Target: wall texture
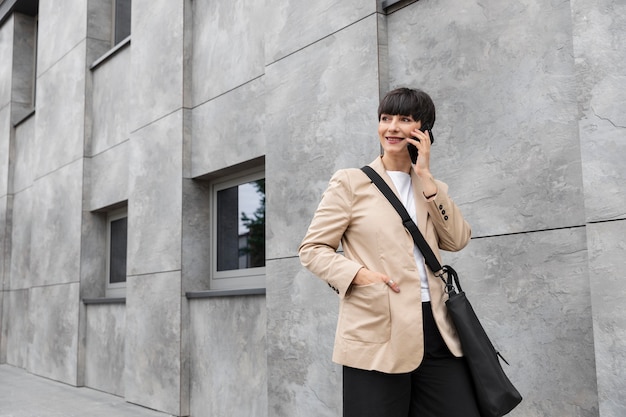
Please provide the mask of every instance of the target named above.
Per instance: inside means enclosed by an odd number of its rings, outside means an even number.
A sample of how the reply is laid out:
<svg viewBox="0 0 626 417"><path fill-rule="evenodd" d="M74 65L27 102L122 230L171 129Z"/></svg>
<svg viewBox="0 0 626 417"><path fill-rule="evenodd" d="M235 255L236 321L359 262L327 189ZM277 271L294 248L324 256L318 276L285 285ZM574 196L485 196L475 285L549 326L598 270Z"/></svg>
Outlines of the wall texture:
<svg viewBox="0 0 626 417"><path fill-rule="evenodd" d="M591 4L576 0L571 2L578 111L579 134L582 166L589 274L599 409L600 416L616 417L626 414L626 401L620 398L626 379L626 323L623 316L618 313L626 297L626 286L617 279L626 266L624 236L626 213L625 201L626 167L622 159L626 149L626 120L624 113L626 102L626 51L621 46L626 39L626 5L618 1L603 1Z"/></svg>
<svg viewBox="0 0 626 417"><path fill-rule="evenodd" d="M591 298L589 285L583 180L577 106L576 73L572 37L571 4L563 3L546 8L541 2L527 1L505 6L502 2L465 2L458 14L447 13L455 6L453 1L417 2L389 18L390 85L420 85L429 90L439 104L437 130L441 139L435 146L434 173L450 185L452 194L473 227L473 242L467 249L446 260L457 265L465 278L465 287L490 333L512 365L509 372L526 400L512 415L589 416L598 414ZM439 17L419 25L409 25L424 14Z"/></svg>
<svg viewBox="0 0 626 417"><path fill-rule="evenodd" d="M380 94L400 85L424 88L437 104L432 170L449 188L473 228L473 240L464 251L444 257L459 270L467 291L493 340L511 364L507 371L526 399L510 416L621 417L626 414L626 322L620 313L626 294L619 272L625 270L626 168L622 160L626 149L626 6L619 1L475 0L402 1L387 14L377 0L199 1L133 0L131 39L111 50L111 7L108 2L71 0L63 3L40 0L36 61L33 17L13 13L0 26L0 361L75 386L85 385L176 416L340 416L342 405L341 367L330 362L338 304L335 293L300 266L296 251L331 174L339 168L364 166L378 155L376 110ZM264 163L266 182L266 295L209 297L211 179ZM106 212L121 205L129 208L127 287L124 300L105 301Z"/></svg>
<svg viewBox="0 0 626 417"><path fill-rule="evenodd" d="M618 47L624 35L624 6L612 1L592 6L576 2L521 1L516 3L431 1L421 0L392 13L378 27L378 75L380 85L389 88L405 85L420 87L432 94L438 109L433 165L434 175L450 184L451 193L473 227L473 242L462 253L447 255L446 260L462 271L465 287L500 350L513 364L507 371L523 393L525 400L511 416L618 416L625 410L617 390L624 388L622 371L626 350L623 320L611 312L626 295L622 284L605 280L622 270L624 245L616 239L624 218L624 164L620 162L626 143L621 115L624 105L623 50ZM271 222L272 237L281 235L281 242L271 248L275 271L289 270L293 280L285 283L280 273L268 275L270 410L276 415L306 415L300 407L316 409L323 415L339 415L341 377L338 368L322 370L329 355L332 342L336 309L333 293L308 281L311 275L299 268L294 251L330 174L341 166L358 166L370 160L336 140L320 150L316 139L308 139L298 165L314 163L314 168L293 179L291 208L303 206ZM345 131L352 133L351 119L365 114L374 119L374 103L337 120L327 116L324 121L336 125L328 140L336 139ZM269 169L284 172L284 154L268 154ZM291 366L273 366L280 358L311 358L304 364L295 361ZM349 88L356 104L361 91L353 77ZM328 37L338 38L364 23L366 19ZM292 59L317 47L313 44L285 58ZM366 137L375 145L375 126L370 126ZM299 137L299 126L291 124L291 137ZM311 65L300 76L305 87ZM307 123L315 130L324 122ZM309 118L325 114L322 107ZM360 141L351 135L349 147ZM303 323L317 328L302 331Z"/></svg>

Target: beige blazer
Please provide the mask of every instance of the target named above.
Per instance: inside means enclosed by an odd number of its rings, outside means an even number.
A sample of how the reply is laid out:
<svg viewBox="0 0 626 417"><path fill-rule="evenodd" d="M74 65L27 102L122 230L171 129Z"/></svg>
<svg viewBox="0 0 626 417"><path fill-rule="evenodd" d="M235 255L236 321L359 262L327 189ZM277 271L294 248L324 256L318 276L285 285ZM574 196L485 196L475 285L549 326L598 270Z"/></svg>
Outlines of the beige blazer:
<svg viewBox="0 0 626 417"><path fill-rule="evenodd" d="M410 372L420 365L423 355L423 339L420 278L413 254L414 243L410 234L403 226L399 215L378 189L360 169L343 169L334 174L323 196L299 249L300 259L303 265L326 282L340 297L340 307L333 354L333 362L355 368L392 373ZM440 261L439 249L458 252L470 241L471 229L447 193L447 184L437 181L438 193L428 201L424 198L420 178L411 170L412 185L415 196L418 227ZM433 313L438 327L446 344L455 356L463 356L460 343L444 303L447 298L442 281L427 268ZM351 285L352 280L361 267L385 274L398 283L401 291L396 294L383 282L364 286ZM370 164L397 194L396 190L379 157ZM341 244L344 254L336 252Z"/></svg>

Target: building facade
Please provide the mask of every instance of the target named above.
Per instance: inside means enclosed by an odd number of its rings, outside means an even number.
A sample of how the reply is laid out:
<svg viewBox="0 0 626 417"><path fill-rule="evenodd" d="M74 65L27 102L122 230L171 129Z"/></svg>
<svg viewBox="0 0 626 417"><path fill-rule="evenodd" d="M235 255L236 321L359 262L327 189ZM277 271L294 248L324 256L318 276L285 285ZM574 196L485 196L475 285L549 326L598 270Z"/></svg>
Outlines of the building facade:
<svg viewBox="0 0 626 417"><path fill-rule="evenodd" d="M526 399L510 416L619 417L626 415L626 316L622 313L626 289L620 273L626 268L626 163L626 5L619 0L554 2L546 0L499 1L254 0L4 0L0 2L0 361L57 381L113 393L131 402L177 416L226 416L335 417L341 415L341 368L330 361L338 303L335 293L300 266L296 251L331 174L339 168L364 166L379 154L376 111L380 95L397 86L419 87L430 93L437 106L432 171L444 183L474 229L472 243L460 253L445 255L445 261L455 266L489 334L511 364L506 370Z"/></svg>

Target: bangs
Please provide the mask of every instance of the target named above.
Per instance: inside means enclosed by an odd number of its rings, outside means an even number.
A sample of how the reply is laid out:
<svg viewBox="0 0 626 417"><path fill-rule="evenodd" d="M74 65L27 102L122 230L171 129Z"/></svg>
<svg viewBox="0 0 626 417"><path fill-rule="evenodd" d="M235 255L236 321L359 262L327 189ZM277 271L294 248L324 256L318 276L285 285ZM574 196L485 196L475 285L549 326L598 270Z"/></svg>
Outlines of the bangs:
<svg viewBox="0 0 626 417"><path fill-rule="evenodd" d="M379 113L379 118L381 114L396 115L413 115L415 112L415 103L408 96L404 95L394 95L392 96L388 96L383 99L380 105L378 113ZM416 121L419 119L415 119Z"/></svg>
<svg viewBox="0 0 626 417"><path fill-rule="evenodd" d="M431 98L424 92L420 90L416 90L405 88L399 88L388 93L381 101L378 110L378 115L379 121L382 114L411 116L416 122L420 121L428 124L432 127L435 121L435 108Z"/></svg>

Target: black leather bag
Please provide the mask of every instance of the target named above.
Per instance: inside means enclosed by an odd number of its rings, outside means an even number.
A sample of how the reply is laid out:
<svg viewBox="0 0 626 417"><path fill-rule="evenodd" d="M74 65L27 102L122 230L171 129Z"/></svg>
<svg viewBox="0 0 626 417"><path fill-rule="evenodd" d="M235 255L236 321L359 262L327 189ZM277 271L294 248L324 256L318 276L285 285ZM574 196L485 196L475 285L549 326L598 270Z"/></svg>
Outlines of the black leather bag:
<svg viewBox="0 0 626 417"><path fill-rule="evenodd" d="M449 266L442 266L444 273L447 277L446 284L446 291L449 295L446 305L449 313L454 323L474 382L478 405L482 417L500 417L508 413L518 405L523 398L505 374L499 361L498 356L509 365L494 347L481 324L464 292L461 288L456 271Z"/></svg>
<svg viewBox="0 0 626 417"><path fill-rule="evenodd" d="M446 302L447 309L455 325L474 384L478 406L482 417L500 417L508 413L518 405L522 399L521 395L508 378L503 370L498 357L504 359L495 349L481 324L464 292L462 291L456 271L450 266L441 266L428 244L406 210L404 206L385 182L371 167L365 165L362 169L370 178L396 210L402 219L404 226L411 234L415 243L422 253L427 264L434 274L444 281L449 298Z"/></svg>

